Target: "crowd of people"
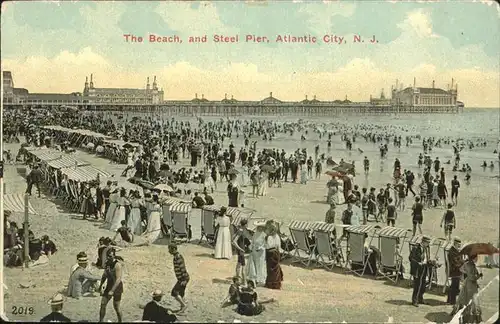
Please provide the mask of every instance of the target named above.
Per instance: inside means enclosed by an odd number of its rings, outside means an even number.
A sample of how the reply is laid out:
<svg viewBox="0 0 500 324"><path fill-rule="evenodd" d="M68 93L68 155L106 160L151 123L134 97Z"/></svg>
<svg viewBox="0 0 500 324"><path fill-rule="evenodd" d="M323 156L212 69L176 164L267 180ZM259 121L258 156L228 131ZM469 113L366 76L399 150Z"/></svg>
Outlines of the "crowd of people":
<svg viewBox="0 0 500 324"><path fill-rule="evenodd" d="M443 208L441 225L449 242L457 225L455 209L458 205L459 179L455 173L448 188L446 175L440 159L431 160L432 148L453 145L455 157L453 172L464 172L466 184L471 182L471 168L467 163L460 168L460 151L486 145L484 140L453 142L448 138L406 136L406 146L421 139L423 152L418 157L418 175L403 168L401 161L395 159L392 178L384 188L358 188L355 163L337 162L321 153L318 144L311 155L306 148L299 149L288 155L283 148L257 150L257 139L270 143L279 135L302 133L301 140L305 141L311 130L321 139L325 138L329 154L333 136L340 135L348 151L360 138L380 146L380 159L386 159L391 140L395 150L400 150L404 139L396 134L396 130L367 125L350 126L339 123L333 131L326 131L306 122L278 123L272 121L226 120L207 122L200 118L196 125L174 119L164 120L151 117L126 119L97 113L88 113L81 115L58 113L43 114L33 111L6 115L9 127L4 129L10 141L24 135L29 145L40 146L55 145L44 139L53 133L38 126L56 124L70 128L83 128L118 138L129 143L140 143L119 148L115 155L126 157L127 165L121 176L127 179L131 177L152 184L152 189L131 190L119 185L117 179L107 181L105 185L97 180L81 186L80 211L84 218L92 216L103 220L106 227L117 235L101 241L100 259L95 263L105 270L101 279L88 271L87 255L79 254L77 267L71 271L67 295L75 298L98 291L103 295L100 320L104 319L107 304L111 298L119 321L121 321L120 302L123 289L120 274L120 261L115 254L116 247L110 249L118 237L127 245L137 243L137 237L142 237L146 243L153 242L169 230L162 220L162 203L172 197L182 198L196 208L215 204L211 195L221 183L227 182L228 207L244 207L249 188L253 197L265 196L269 187L281 188L288 181L306 185L311 178L319 179L325 165L334 165L335 174L327 183L327 202L330 206L326 213L325 222L335 223L337 205L348 205L340 217L343 225L359 225L374 221L396 226L399 215L407 211L406 199L410 192L415 198L410 210L413 224L413 236L421 233L425 209ZM242 220L234 236L230 234L231 221L224 207L214 214L217 227L213 255L217 259L232 259L234 253L237 257L235 273L228 297L222 306L237 305L236 311L243 315L258 315L265 309L263 305L268 301L258 299L254 288L261 285L271 289L281 289L283 274L280 261L283 250L288 249L289 240L280 232L278 224L273 221L255 224L255 231L248 230L248 220ZM432 265L426 255L428 239L424 238L411 254L411 273L414 279L413 305L417 306L422 303L427 279ZM457 281L453 279L448 301L455 306L454 311L468 305L472 291L472 282L480 277L475 266L475 255L464 262L452 271L468 274L458 300ZM183 260L174 244L168 248L172 255L177 283L171 295L179 301L181 313L185 311L184 293L190 279ZM152 293L153 301L145 306L143 320L176 320L171 310L163 310L159 304L163 293L159 290ZM43 179L35 160L28 177L27 192L31 194L33 186L39 190ZM89 139L87 143L78 143L77 139L63 138L68 146L93 147L97 155L104 144L99 138ZM371 173L370 160L366 156L363 161L363 170L366 177ZM189 158L191 168L176 168L182 158ZM238 150L230 139L243 137L244 145ZM53 300L55 310L62 305L57 295ZM159 184L166 184L171 190L154 189ZM476 316L479 305L467 314ZM455 239L457 250L459 240ZM102 289L105 282L107 291Z"/></svg>

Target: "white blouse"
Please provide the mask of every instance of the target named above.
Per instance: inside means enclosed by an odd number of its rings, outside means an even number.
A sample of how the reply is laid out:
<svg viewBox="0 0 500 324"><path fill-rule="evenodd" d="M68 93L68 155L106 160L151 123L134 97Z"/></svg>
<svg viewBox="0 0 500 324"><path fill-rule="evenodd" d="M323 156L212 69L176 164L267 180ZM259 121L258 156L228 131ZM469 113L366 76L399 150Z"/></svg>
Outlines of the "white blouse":
<svg viewBox="0 0 500 324"><path fill-rule="evenodd" d="M279 249L281 252L281 240L278 234L276 234L272 236L268 236L266 242L266 249L270 249L275 248Z"/></svg>

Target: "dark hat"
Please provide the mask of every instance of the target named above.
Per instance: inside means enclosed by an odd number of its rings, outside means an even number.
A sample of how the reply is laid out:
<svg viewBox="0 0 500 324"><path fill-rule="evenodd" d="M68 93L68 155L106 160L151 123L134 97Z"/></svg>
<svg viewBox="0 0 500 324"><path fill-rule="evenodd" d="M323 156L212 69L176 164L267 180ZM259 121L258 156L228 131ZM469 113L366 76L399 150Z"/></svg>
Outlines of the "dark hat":
<svg viewBox="0 0 500 324"><path fill-rule="evenodd" d="M222 206L220 209L220 214L222 214L226 213L227 209L226 207Z"/></svg>

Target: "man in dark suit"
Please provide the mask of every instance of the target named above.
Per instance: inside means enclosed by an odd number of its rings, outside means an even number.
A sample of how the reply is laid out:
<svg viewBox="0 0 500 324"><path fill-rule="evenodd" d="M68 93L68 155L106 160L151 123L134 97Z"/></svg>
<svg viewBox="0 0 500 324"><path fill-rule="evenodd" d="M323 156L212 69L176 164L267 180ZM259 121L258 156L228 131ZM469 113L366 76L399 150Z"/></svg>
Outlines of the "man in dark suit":
<svg viewBox="0 0 500 324"><path fill-rule="evenodd" d="M176 316L170 313L168 309L160 305L159 303L164 295L161 290L157 289L152 294L152 301L146 304L144 308L142 320L145 321L150 321L160 323L172 323L177 320Z"/></svg>
<svg viewBox="0 0 500 324"><path fill-rule="evenodd" d="M423 296L425 292L426 286L426 282L428 275L429 268L428 263L430 258L429 255L429 250L430 238L426 236L423 236L421 242L421 243L415 245L410 253L410 266L411 264L410 272L413 277L413 282L412 305L416 307L420 304L424 304Z"/></svg>
<svg viewBox="0 0 500 324"><path fill-rule="evenodd" d="M460 253L461 244L461 240L458 238L454 238L452 247L449 249L447 259L448 257L448 275L451 280L450 286L448 290L447 303L451 305L455 305L457 297L460 291L460 281L462 274L460 270L464 262L463 257Z"/></svg>
<svg viewBox="0 0 500 324"><path fill-rule="evenodd" d="M42 181L43 177L38 165L35 165L32 170L28 176L28 184L26 192L27 193L31 196L32 193L31 193L33 185L37 188L38 194L39 199L40 197L40 184Z"/></svg>

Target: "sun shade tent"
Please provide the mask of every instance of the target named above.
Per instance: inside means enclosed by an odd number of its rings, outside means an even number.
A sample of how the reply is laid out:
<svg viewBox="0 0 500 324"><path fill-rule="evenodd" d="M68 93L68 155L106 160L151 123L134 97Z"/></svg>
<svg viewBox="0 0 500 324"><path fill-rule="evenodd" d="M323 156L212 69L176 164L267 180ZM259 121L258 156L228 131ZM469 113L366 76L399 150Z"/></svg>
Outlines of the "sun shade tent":
<svg viewBox="0 0 500 324"><path fill-rule="evenodd" d="M170 207L170 211L172 218L172 230L171 235L172 239L180 238L190 240L191 238L191 225L189 224L192 207L190 203L178 202L174 202Z"/></svg>
<svg viewBox="0 0 500 324"><path fill-rule="evenodd" d="M316 243L316 261L326 269L331 269L338 263L342 261L345 262L343 255L342 249L337 241L336 232L336 225L328 223L321 223L314 228L314 235Z"/></svg>
<svg viewBox="0 0 500 324"><path fill-rule="evenodd" d="M365 239L369 240L368 246L370 246L373 239L381 227L377 225L355 225L344 228L348 234L347 243L348 249L345 268L347 272L352 273L359 276L363 276L366 270L367 266L373 271L369 262L369 258L372 252L371 249L365 250ZM350 264L350 270L348 267Z"/></svg>
<svg viewBox="0 0 500 324"><path fill-rule="evenodd" d="M221 206L217 205L206 205L201 208L201 235L199 243L201 243L204 237L209 243L215 241L215 213L220 211Z"/></svg>
<svg viewBox="0 0 500 324"><path fill-rule="evenodd" d="M444 238L436 238L431 236L425 235L426 236L430 238L429 249L429 255L432 261L438 261L438 254L440 250L443 246L446 241ZM422 243L422 239L424 235L420 234L414 236L408 241L410 254L413 248L417 245ZM432 284L438 284L438 277L437 268L433 267L430 275L430 279L429 288L431 288Z"/></svg>
<svg viewBox="0 0 500 324"><path fill-rule="evenodd" d="M174 197L167 197L161 201L162 209L162 217L164 225L167 227L167 231L171 229L173 225L172 216L170 209L171 206L176 203L180 202L182 201L178 198Z"/></svg>
<svg viewBox="0 0 500 324"><path fill-rule="evenodd" d="M292 221L289 226L289 229L293 243L295 247L294 253L292 256L292 263L299 262L307 266L309 266L314 257L314 251L315 245L311 245L309 241L308 233L310 230L314 230L322 225L322 222L295 221ZM306 254L306 258L301 257L300 253L301 251Z"/></svg>
<svg viewBox="0 0 500 324"><path fill-rule="evenodd" d="M18 213L24 213L25 209L25 195L23 194L4 194L2 198L3 202L3 207L5 211L8 211ZM31 214L38 214L38 212L34 209L29 201L28 202L28 213Z"/></svg>
<svg viewBox="0 0 500 324"><path fill-rule="evenodd" d="M111 177L111 174L104 171L98 169L91 165L76 167L62 168L61 173L66 176L71 180L81 182L88 182L97 179L98 174L101 179Z"/></svg>
<svg viewBox="0 0 500 324"><path fill-rule="evenodd" d="M392 227L386 227L378 231L379 240L380 262L381 269L377 278L387 278L396 284L402 269L403 262L402 251L404 244L411 233L411 229L407 229Z"/></svg>

